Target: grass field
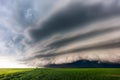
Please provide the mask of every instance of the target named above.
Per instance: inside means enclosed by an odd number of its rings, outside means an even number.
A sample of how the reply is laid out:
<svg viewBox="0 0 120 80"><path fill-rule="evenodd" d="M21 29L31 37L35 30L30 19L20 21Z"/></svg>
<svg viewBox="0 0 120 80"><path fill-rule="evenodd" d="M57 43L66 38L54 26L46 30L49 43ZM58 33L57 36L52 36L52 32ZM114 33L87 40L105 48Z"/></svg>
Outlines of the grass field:
<svg viewBox="0 0 120 80"><path fill-rule="evenodd" d="M39 69L30 68L26 69L0 69L0 80L120 80L120 69L118 68L119 69L115 68L117 69L113 68L106 68L108 69L102 68L53 68L55 69L51 68L45 68Z"/></svg>

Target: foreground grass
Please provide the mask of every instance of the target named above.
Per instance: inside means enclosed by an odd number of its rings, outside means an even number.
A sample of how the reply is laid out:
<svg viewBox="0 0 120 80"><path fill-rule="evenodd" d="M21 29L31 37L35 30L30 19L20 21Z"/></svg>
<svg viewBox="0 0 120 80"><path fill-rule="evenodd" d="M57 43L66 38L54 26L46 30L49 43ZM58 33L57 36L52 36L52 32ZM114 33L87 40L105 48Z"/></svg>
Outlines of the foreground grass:
<svg viewBox="0 0 120 80"><path fill-rule="evenodd" d="M48 68L45 68L41 69L0 69L0 76L1 74L0 80L120 80L120 71L119 67L118 69L110 68L105 69L103 68L93 68L95 69L89 68L54 68L56 69Z"/></svg>

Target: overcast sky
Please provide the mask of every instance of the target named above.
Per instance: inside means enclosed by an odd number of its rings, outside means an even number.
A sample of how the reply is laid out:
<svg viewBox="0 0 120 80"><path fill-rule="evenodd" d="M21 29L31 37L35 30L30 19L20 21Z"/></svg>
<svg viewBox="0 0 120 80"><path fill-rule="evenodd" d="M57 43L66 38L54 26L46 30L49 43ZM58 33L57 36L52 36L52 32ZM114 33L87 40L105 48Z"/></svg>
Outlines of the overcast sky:
<svg viewBox="0 0 120 80"><path fill-rule="evenodd" d="M29 66L38 67L43 67L52 64L62 64L71 63L75 61L84 60L103 62L110 63L115 63L119 64L120 62L120 48L119 50L120 44L120 22L119 24L120 18L120 1L118 0L64 0L0 0L0 59L3 63L0 64L0 67L7 67L7 66L9 62L12 58L11 65L13 61L15 66L11 66L13 67L25 67Z"/></svg>

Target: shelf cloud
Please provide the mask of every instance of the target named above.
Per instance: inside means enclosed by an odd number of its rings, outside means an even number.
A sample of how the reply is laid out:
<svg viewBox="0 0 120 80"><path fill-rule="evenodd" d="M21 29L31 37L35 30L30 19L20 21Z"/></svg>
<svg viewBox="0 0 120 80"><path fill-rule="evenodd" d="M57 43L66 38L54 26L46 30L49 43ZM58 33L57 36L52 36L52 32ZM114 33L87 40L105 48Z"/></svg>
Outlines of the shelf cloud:
<svg viewBox="0 0 120 80"><path fill-rule="evenodd" d="M107 0L85 0L87 1L79 0L68 0L66 4L58 8L57 10L53 10L53 12L38 23L34 29L34 27L30 28L26 31L26 35L29 37L32 42L33 46L26 52L29 57L26 58L26 62L27 62L32 65L39 66L37 67L53 64L60 64L71 63L75 61L84 60L96 61L112 63L119 63L120 61L120 53L119 55L120 49L119 51L120 43L120 35L119 37L120 29L120 22L119 24L120 16L120 10L119 12L120 5L119 7L120 2L117 0L112 0L108 3L107 4Z"/></svg>
<svg viewBox="0 0 120 80"><path fill-rule="evenodd" d="M74 62L87 60L88 62L93 61L104 63L120 64L120 21L120 1L118 0L105 0L43 0L17 0L19 1L13 0L13 4L11 0L9 0L6 4L4 0L0 0L0 7L2 7L0 11L0 36L2 36L0 40L0 56L5 54L3 53L7 53L7 55L15 56L19 57L20 61L22 61L27 65L39 67L49 67L49 65L61 65L70 64Z"/></svg>

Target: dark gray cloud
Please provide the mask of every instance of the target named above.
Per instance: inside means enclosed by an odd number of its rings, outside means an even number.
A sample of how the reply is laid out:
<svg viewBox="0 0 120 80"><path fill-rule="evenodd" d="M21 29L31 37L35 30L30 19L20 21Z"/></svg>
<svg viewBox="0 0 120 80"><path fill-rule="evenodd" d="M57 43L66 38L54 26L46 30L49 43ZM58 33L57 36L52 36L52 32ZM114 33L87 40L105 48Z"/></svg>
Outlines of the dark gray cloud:
<svg viewBox="0 0 120 80"><path fill-rule="evenodd" d="M119 7L116 2L116 1L107 9L105 9L104 4L102 2L100 3L95 4L91 5L86 5L82 3L86 1L81 2L77 0L74 1L71 1L68 5L57 11L51 15L45 20L40 23L41 24L37 26L39 27L35 29L35 28L30 30L29 33L29 35L33 40L38 41L52 35L56 33L60 33L63 32L63 33L72 29L74 29L79 26L79 27L83 27L81 26L80 25L88 24L86 23L90 22L89 23L94 21L98 19L103 19L114 16L119 15L120 11L119 12Z"/></svg>
<svg viewBox="0 0 120 80"><path fill-rule="evenodd" d="M119 22L120 18L120 9L119 11L120 6L120 2L117 0L112 0L108 3L107 4L107 0L89 0L85 1L81 0L80 1L76 0L72 1L73 0L65 0L66 4L61 6L62 7L57 8L51 13L37 24L35 28L31 28L27 30L27 35L30 39L32 44L32 46L26 53L26 62L31 65L39 66L54 65L66 63L71 63L75 61L84 60L92 60L104 62L119 63L120 59L119 48L120 47L119 43L120 36L118 35L120 32L120 26Z"/></svg>

